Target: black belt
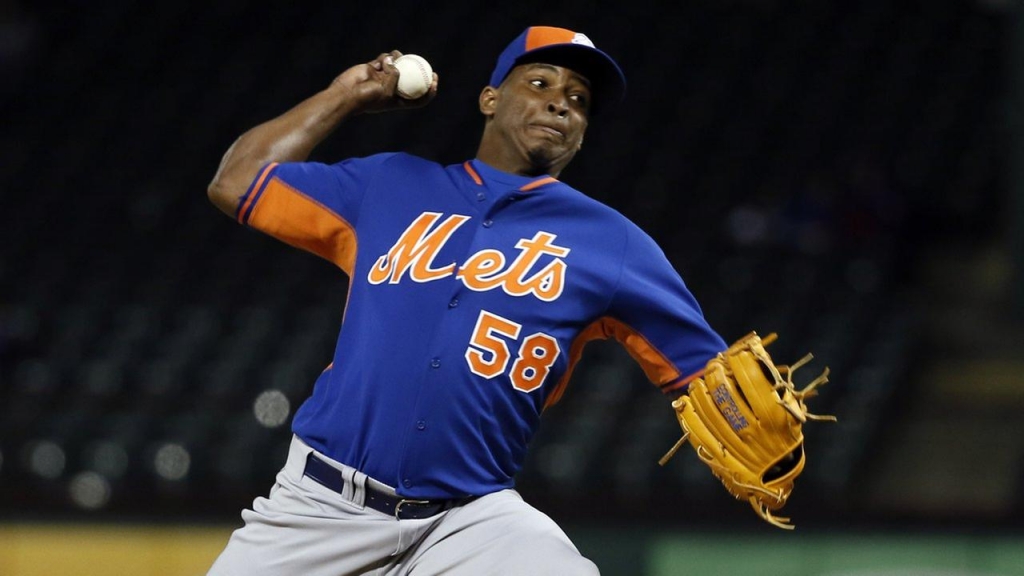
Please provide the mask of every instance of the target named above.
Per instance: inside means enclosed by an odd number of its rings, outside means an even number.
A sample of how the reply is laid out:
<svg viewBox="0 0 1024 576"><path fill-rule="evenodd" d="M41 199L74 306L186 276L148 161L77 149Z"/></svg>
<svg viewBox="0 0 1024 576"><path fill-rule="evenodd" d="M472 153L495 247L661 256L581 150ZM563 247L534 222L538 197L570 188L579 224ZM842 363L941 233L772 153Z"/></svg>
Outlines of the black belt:
<svg viewBox="0 0 1024 576"><path fill-rule="evenodd" d="M363 505L398 519L421 519L430 517L469 501L473 498L437 500L425 500L409 499L375 490L367 482L364 486L365 497ZM308 456L303 474L320 484L342 495L345 482L340 471L310 452Z"/></svg>

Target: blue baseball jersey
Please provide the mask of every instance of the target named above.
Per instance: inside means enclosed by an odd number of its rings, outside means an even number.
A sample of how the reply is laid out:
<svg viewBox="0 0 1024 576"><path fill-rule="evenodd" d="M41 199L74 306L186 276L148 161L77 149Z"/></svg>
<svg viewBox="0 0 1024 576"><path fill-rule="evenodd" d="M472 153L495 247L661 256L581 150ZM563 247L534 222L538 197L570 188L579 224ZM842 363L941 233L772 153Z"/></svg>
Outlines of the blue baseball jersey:
<svg viewBox="0 0 1024 576"><path fill-rule="evenodd" d="M395 488L408 498L449 498L485 494L513 486L542 411L561 397L588 340L614 338L637 360L649 379L667 392L678 389L727 344L706 322L696 301L654 240L621 214L552 177L530 178L504 173L477 160L446 166L404 153L388 153L336 163L286 163L266 165L238 203L238 221L337 264L350 278L347 302L334 357L293 419L293 432L312 447Z"/></svg>

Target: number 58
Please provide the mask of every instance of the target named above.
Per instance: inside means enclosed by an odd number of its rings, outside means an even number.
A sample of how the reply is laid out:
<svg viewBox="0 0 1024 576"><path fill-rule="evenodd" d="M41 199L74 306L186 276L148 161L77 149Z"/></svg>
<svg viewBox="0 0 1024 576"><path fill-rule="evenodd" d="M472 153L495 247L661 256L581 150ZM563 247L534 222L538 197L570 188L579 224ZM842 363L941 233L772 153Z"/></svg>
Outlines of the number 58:
<svg viewBox="0 0 1024 576"><path fill-rule="evenodd" d="M506 340L518 341L522 325L481 309L481 311L465 354L470 370L474 373L488 379L492 379L504 373L512 356ZM560 349L556 340L547 334L538 332L524 338L508 375L514 389L524 392L532 392L541 386L560 353Z"/></svg>

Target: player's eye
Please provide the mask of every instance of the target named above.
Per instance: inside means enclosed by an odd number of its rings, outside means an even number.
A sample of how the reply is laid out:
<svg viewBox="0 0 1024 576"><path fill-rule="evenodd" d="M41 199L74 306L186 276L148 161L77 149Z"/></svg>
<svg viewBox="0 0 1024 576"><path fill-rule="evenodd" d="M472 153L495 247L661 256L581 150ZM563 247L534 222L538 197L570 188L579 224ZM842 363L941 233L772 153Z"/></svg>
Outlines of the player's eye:
<svg viewBox="0 0 1024 576"><path fill-rule="evenodd" d="M539 88L543 88L543 87L547 86L547 82L543 79L537 78L530 81L531 84Z"/></svg>

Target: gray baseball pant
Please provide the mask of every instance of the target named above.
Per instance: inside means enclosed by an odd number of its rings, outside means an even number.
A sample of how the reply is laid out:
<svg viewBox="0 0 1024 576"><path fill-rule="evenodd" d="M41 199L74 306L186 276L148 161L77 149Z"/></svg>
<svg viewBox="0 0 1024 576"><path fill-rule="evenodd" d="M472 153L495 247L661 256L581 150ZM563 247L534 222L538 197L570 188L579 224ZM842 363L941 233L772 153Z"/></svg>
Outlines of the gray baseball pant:
<svg viewBox="0 0 1024 576"><path fill-rule="evenodd" d="M368 575L376 576L485 575L575 576L599 574L597 567L582 555L553 520L524 501L514 489L495 492L425 519L397 519L362 505L368 481L379 489L389 489L359 472L316 452L316 456L338 470L345 481L341 495L303 474L311 448L294 436L288 458L267 498L256 498L251 509L242 511L244 526L233 533L228 543L209 571L207 576L323 576Z"/></svg>

